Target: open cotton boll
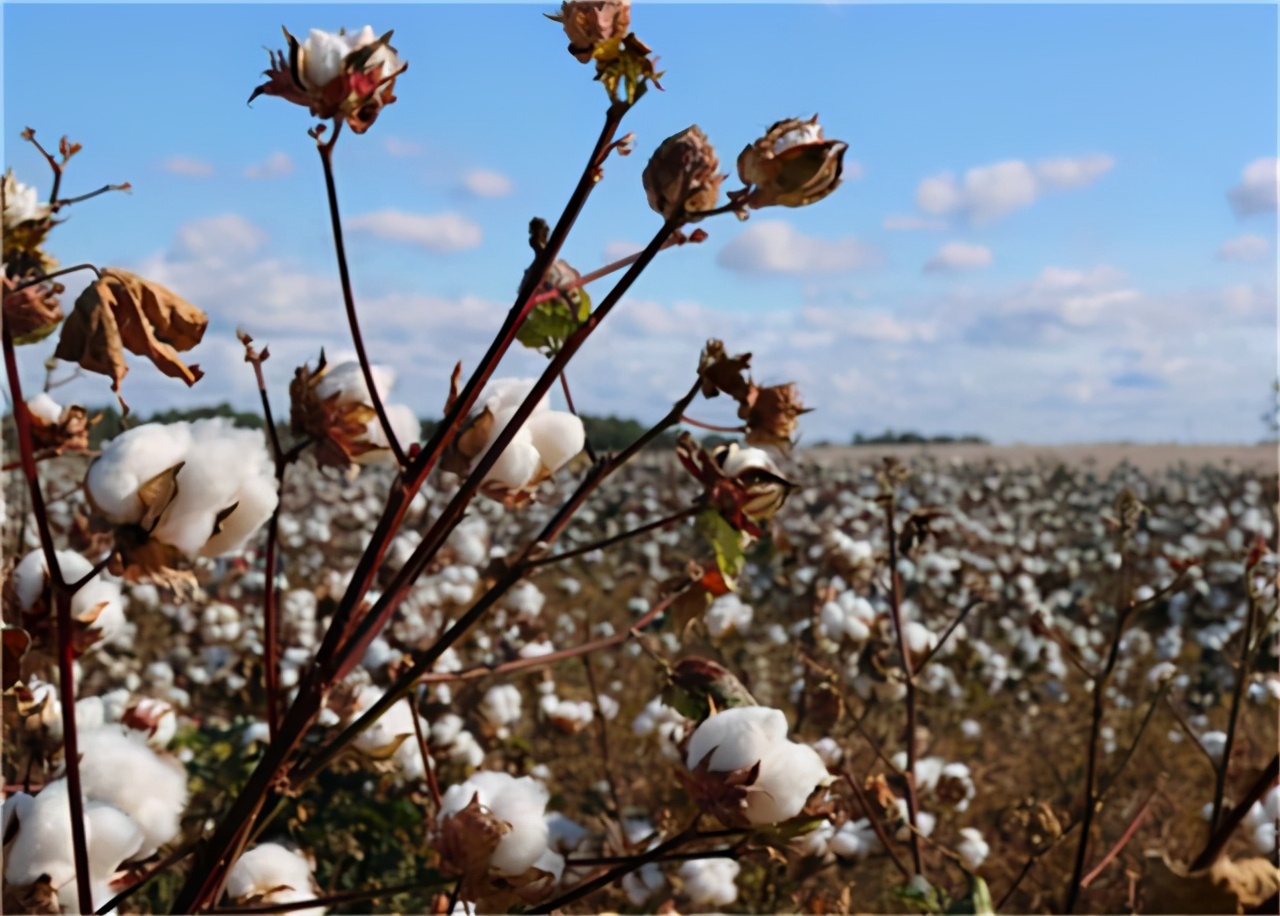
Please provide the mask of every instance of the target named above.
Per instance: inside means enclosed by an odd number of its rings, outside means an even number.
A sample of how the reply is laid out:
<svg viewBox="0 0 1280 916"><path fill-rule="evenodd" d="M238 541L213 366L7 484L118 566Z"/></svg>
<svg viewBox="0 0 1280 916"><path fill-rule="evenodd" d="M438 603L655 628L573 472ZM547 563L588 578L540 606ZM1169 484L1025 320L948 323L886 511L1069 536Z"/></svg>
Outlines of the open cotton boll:
<svg viewBox="0 0 1280 916"><path fill-rule="evenodd" d="M485 476L484 483L495 483L509 489L523 488L537 473L541 465L541 457L534 443L527 424L519 429ZM475 460L476 464L488 453L514 414L514 408L496 412L493 430L483 450Z"/></svg>
<svg viewBox="0 0 1280 916"><path fill-rule="evenodd" d="M688 860L681 865L679 873L684 883L685 890L694 905L700 907L722 907L736 902L738 890L735 882L740 870L740 865L736 860L721 858Z"/></svg>
<svg viewBox="0 0 1280 916"><path fill-rule="evenodd" d="M549 834L544 812L550 796L545 786L530 777L513 777L506 773L480 770L464 782L450 787L443 796L439 818L440 823L468 806L474 797L478 797L478 804L498 819L510 825L510 831L503 835L491 856L489 864L492 870L503 875L521 875L539 860L547 849Z"/></svg>
<svg viewBox="0 0 1280 916"><path fill-rule="evenodd" d="M733 631L743 633L749 628L753 618L753 608L739 598L737 594L730 592L716 598L710 605L704 615L703 619L712 638L718 639Z"/></svg>
<svg viewBox="0 0 1280 916"><path fill-rule="evenodd" d="M100 572L71 598L71 613L74 618L81 619L97 610L92 625L108 641L123 630L126 623L121 588L117 581ZM31 610L45 592L47 581L47 567L42 549L29 552L16 567L13 576L15 591L22 610ZM75 583L93 570L93 564L81 555L71 551L56 551L55 555L63 580L68 583Z"/></svg>
<svg viewBox="0 0 1280 916"><path fill-rule="evenodd" d="M1220 764L1225 750L1227 737L1224 731L1209 731L1200 736L1201 744L1210 758L1216 763Z"/></svg>
<svg viewBox="0 0 1280 916"><path fill-rule="evenodd" d="M141 485L185 458L191 447L191 424L183 423L169 424L149 423L130 429L106 443L102 453L90 466L86 479L86 488L94 506L111 522L119 524L137 523L146 510L137 492Z"/></svg>
<svg viewBox="0 0 1280 916"><path fill-rule="evenodd" d="M701 724L690 739L686 759L687 768L694 771L705 758L711 773L726 773L750 768L759 762L759 773L742 803L742 815L752 824L778 823L797 816L814 790L832 780L819 754L811 747L788 741L786 716L779 710L760 706L730 708L711 716Z"/></svg>
<svg viewBox="0 0 1280 916"><path fill-rule="evenodd" d="M31 415L47 424L56 424L61 416L63 408L55 402L53 398L46 392L42 392L26 401L26 406Z"/></svg>
<svg viewBox="0 0 1280 916"><path fill-rule="evenodd" d="M6 882L16 887L26 886L47 875L53 888L59 890L60 904L71 909L76 906L75 874L68 786L63 778L48 783L34 798L20 793L5 802L6 835L13 827L12 818L17 818L16 833L6 851L4 875ZM107 804L90 802L85 805L85 829L91 883L102 888L123 862L136 854L143 840L141 831L128 815ZM107 897L95 894L95 906L106 902ZM71 896L69 900L62 893L69 885Z"/></svg>
<svg viewBox="0 0 1280 916"><path fill-rule="evenodd" d="M867 817L844 823L834 834L829 843L829 848L832 853L840 858L858 861L883 852L884 847Z"/></svg>
<svg viewBox="0 0 1280 916"><path fill-rule="evenodd" d="M243 853L230 870L226 879L225 892L232 900L241 900L252 897L269 904L283 904L303 901L317 896L310 862L301 854L276 843L264 843L256 846ZM290 911L307 916L318 916L326 911L324 906Z"/></svg>
<svg viewBox="0 0 1280 916"><path fill-rule="evenodd" d="M325 400L337 395L340 402L371 404L371 400L362 369L358 361L350 360L326 367L324 374L316 384L315 393L320 399ZM396 380L396 372L389 367L374 364L370 369L379 398L385 403L388 395Z"/></svg>
<svg viewBox="0 0 1280 916"><path fill-rule="evenodd" d="M419 440L421 424L413 410L405 404L385 404L384 408L391 428L402 448L407 449L410 444ZM370 422L367 435L369 443L382 448L390 448L379 421L376 418Z"/></svg>
<svg viewBox="0 0 1280 916"><path fill-rule="evenodd" d="M962 828L960 832L962 839L961 843L957 846L956 851L961 857L966 869L972 872L977 870L983 863L989 854L990 848L984 839L980 831L974 828Z"/></svg>
<svg viewBox="0 0 1280 916"><path fill-rule="evenodd" d="M514 412L530 394L537 380L532 378L502 378L491 380L482 390L476 401L480 409L487 407L495 414L501 409L508 409ZM549 398L545 394L534 407L534 415L549 408Z"/></svg>
<svg viewBox="0 0 1280 916"><path fill-rule="evenodd" d="M175 838L180 830L180 817L186 805L188 793L186 769L174 758L163 758L145 743L145 736L118 725L108 725L79 734L82 788L86 798L107 803L125 812L137 823L143 837L139 856L144 858Z"/></svg>
<svg viewBox="0 0 1280 916"><path fill-rule="evenodd" d="M585 432L582 420L571 413L547 410L531 416L527 426L533 443L547 472L554 474L584 449L585 441Z"/></svg>
<svg viewBox="0 0 1280 916"><path fill-rule="evenodd" d="M487 691L482 701L480 709L482 714L488 722L496 728L503 729L519 721L521 714L522 697L518 688L512 684L495 685Z"/></svg>

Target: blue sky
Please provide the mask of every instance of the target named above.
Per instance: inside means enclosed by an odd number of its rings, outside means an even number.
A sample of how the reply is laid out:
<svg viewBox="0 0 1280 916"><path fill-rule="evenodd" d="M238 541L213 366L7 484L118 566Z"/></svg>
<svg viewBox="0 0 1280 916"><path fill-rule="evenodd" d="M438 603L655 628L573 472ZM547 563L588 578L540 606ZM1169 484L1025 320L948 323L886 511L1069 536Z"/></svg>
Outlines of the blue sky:
<svg viewBox="0 0 1280 916"><path fill-rule="evenodd" d="M758 381L797 380L815 408L803 427L810 442L887 428L983 433L999 441L1254 441L1276 368L1277 9L1273 6L1068 6L678 5L637 3L631 24L660 57L665 92L651 92L626 119L637 152L611 161L564 255L583 272L644 243L658 225L639 184L645 160L663 138L697 122L716 145L727 171L741 148L779 118L820 113L828 135L849 142L846 184L819 205L712 222L708 242L663 254L570 373L582 409L656 418L683 389L704 339L721 336L731 350L752 350ZM558 214L596 134L607 99L540 5L4 5L4 153L20 178L48 190L47 169L17 135L28 124L47 142L66 132L86 145L66 180L70 193L128 179L135 191L76 206L52 245L65 264L85 259L144 271L208 310L213 323L196 357L208 374L192 392L135 364L124 395L138 409L228 399L248 408L256 399L232 332L240 324L273 349L269 375L282 408L293 366L319 350L342 351L346 340L319 167L304 110L269 97L245 104L285 26L303 38L311 27L395 28L395 45L411 66L396 86L399 98L364 137L344 135L337 150L338 179L358 295L374 353L401 373L397 396L425 416L438 415L453 361L471 366L507 308L527 259L527 219ZM98 378L61 389L66 395L105 404L108 384ZM505 369L528 375L541 358L522 352ZM29 384L39 384L43 351L28 350ZM724 405L706 404L700 415L724 420Z"/></svg>

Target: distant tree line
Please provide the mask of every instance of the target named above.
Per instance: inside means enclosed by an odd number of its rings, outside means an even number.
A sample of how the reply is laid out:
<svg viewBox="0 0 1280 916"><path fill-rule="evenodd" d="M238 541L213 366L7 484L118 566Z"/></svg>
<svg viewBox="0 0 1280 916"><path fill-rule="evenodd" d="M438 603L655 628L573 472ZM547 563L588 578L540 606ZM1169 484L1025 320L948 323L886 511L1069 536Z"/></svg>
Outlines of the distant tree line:
<svg viewBox="0 0 1280 916"><path fill-rule="evenodd" d="M964 435L945 435L925 436L912 431L896 432L890 428L877 435L865 435L859 432L853 435L852 445L918 444L989 444L989 440L984 437L970 434Z"/></svg>

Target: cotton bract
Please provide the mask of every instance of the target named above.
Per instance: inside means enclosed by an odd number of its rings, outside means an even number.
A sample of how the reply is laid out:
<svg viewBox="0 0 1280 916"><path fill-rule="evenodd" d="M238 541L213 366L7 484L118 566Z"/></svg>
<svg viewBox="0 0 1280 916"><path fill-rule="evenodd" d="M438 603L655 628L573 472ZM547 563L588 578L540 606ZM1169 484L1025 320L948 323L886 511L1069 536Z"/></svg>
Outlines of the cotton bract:
<svg viewBox="0 0 1280 916"><path fill-rule="evenodd" d="M521 875L543 857L548 845L548 828L545 818L545 810L549 795L545 786L530 777L513 777L506 773L482 771L474 774L465 782L450 787L443 796L439 820L442 825L477 798L479 806L497 819L509 825L511 829L503 835L492 853L488 863L491 870L502 875Z"/></svg>

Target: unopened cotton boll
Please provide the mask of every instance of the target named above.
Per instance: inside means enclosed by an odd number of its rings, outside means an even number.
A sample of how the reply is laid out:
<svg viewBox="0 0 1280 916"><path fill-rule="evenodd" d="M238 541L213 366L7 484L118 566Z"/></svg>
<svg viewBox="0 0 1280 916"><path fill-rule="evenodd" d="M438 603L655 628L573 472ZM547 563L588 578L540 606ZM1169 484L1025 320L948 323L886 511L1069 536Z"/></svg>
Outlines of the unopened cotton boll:
<svg viewBox="0 0 1280 916"><path fill-rule="evenodd" d="M962 839L955 851L961 856L966 869L972 872L977 870L983 863L989 854L990 848L979 830L972 828L962 828L960 832Z"/></svg>
<svg viewBox="0 0 1280 916"><path fill-rule="evenodd" d="M299 853L276 843L262 843L244 852L228 872L225 888L226 895L237 902L253 898L255 903L274 904L294 903L315 898L317 893L310 862ZM325 912L324 906L289 911L304 916L319 916Z"/></svg>
<svg viewBox="0 0 1280 916"><path fill-rule="evenodd" d="M181 464L170 502L160 513L150 536L192 558L221 556L241 550L273 513L278 500L273 466L261 431L238 429L220 418L185 423L147 424L128 430L110 441L90 467L85 486L94 506L107 520L120 525L140 523L147 511L139 491L145 483Z"/></svg>
<svg viewBox="0 0 1280 916"><path fill-rule="evenodd" d="M545 818L545 810L549 795L544 785L529 777L514 777L506 773L480 770L464 782L450 787L442 798L439 822L443 825L447 819L466 808L474 799L495 818L509 825L510 830L503 834L490 858L489 867L501 875L520 875L535 864L547 850L548 830Z"/></svg>
<svg viewBox="0 0 1280 916"><path fill-rule="evenodd" d="M186 769L175 758L159 756L147 743L141 733L128 731L118 724L101 727L78 735L81 757L80 774L82 789L87 799L105 802L128 814L143 834L139 857L144 858L175 838L180 831L180 817L186 805L188 793Z"/></svg>
<svg viewBox="0 0 1280 916"><path fill-rule="evenodd" d="M679 873L691 902L698 907L722 907L734 903L738 896L738 889L735 883L740 870L740 864L732 859L720 858L688 860L681 865Z"/></svg>
<svg viewBox="0 0 1280 916"><path fill-rule="evenodd" d="M692 771L704 763L710 773L730 773L759 765L758 775L741 804L741 815L751 824L778 823L798 815L815 788L832 781L822 760L813 748L788 740L786 717L780 710L759 706L733 708L716 713L703 722L690 738L685 765Z"/></svg>

